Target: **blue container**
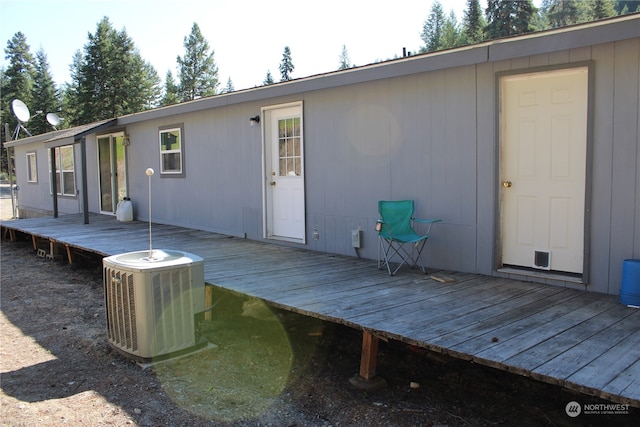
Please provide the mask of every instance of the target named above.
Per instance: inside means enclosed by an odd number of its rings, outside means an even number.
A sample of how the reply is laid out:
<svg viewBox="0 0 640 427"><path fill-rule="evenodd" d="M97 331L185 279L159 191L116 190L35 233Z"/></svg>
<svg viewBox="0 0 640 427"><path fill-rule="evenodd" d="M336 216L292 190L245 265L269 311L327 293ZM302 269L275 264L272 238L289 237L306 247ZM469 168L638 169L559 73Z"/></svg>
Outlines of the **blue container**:
<svg viewBox="0 0 640 427"><path fill-rule="evenodd" d="M629 259L623 261L622 279L622 283L619 295L620 301L622 304L634 306L640 306L640 259Z"/></svg>

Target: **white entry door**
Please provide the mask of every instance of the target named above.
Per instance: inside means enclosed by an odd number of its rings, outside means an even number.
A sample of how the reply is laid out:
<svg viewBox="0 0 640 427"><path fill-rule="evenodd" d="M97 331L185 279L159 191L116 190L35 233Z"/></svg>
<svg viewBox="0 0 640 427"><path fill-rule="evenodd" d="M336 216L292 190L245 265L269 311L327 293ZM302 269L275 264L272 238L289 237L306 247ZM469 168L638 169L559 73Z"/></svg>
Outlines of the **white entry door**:
<svg viewBox="0 0 640 427"><path fill-rule="evenodd" d="M302 105L296 104L287 106L265 110L265 168L266 176L265 183L266 205L265 214L266 218L265 225L266 237L305 243L304 145L303 140Z"/></svg>
<svg viewBox="0 0 640 427"><path fill-rule="evenodd" d="M502 77L501 82L501 108L500 119L501 131L500 164L501 208L501 256L503 266L527 267L579 274L583 274L586 157L587 147L588 68L580 68Z"/></svg>

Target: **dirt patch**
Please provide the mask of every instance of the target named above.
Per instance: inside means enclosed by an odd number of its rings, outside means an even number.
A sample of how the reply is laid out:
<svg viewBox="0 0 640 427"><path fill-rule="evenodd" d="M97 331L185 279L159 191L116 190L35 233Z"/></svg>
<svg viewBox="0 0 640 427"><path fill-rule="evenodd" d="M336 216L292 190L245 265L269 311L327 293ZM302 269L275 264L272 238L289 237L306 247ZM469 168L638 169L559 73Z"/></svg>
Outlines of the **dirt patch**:
<svg viewBox="0 0 640 427"><path fill-rule="evenodd" d="M361 337L360 331L268 307L218 290L214 296L217 303L212 319L200 323L200 330L215 347L192 355L144 369L118 354L107 344L100 258L84 258L79 266L37 258L28 241L2 242L1 260L0 367L2 424L12 426L94 425L183 426L395 426L572 425L636 425L640 413L630 407L629 415L568 417L564 409L569 402L608 403L511 374L444 357L396 342L381 342L378 359L378 373L388 381L388 387L373 394L355 390L348 381L359 368Z"/></svg>

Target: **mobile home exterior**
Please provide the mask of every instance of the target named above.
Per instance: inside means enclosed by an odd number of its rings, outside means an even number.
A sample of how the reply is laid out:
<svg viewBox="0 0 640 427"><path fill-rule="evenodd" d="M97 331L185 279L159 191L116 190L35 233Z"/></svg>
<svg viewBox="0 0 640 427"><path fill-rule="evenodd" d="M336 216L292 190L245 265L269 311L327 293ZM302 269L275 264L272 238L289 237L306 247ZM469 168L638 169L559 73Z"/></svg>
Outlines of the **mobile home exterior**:
<svg viewBox="0 0 640 427"><path fill-rule="evenodd" d="M640 256L640 15L633 15L385 62L207 98L118 118L75 129L21 139L8 144L14 150L21 216L52 215L52 198L61 214L87 211L113 215L120 199L130 197L137 220L148 220L148 190L151 182L152 221L327 252L371 258L377 257L377 200L414 199L417 217L443 219L433 228L424 263L433 268L518 278L610 294L619 292L623 260ZM51 156L57 151L57 197L51 198ZM362 230L362 248L352 248L352 230ZM150 179L145 172L149 167L156 171Z"/></svg>

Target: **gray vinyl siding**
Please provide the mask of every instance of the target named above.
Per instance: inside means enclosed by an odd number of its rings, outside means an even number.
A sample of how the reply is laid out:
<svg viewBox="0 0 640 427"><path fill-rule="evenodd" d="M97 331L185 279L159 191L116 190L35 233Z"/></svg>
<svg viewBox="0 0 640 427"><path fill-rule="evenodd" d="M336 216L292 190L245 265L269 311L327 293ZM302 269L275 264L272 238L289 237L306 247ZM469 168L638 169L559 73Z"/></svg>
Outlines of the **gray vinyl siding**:
<svg viewBox="0 0 640 427"><path fill-rule="evenodd" d="M50 147L41 142L37 142L24 146L16 147L16 179L19 189L17 196L17 203L23 217L47 216L53 213L50 185L51 180L49 168L49 155ZM71 214L81 212L78 196L58 196L58 210L60 214ZM26 154L36 152L37 166L37 182L27 182ZM79 146L74 146L75 178L76 191L81 191L82 187L79 171L80 171L81 157Z"/></svg>
<svg viewBox="0 0 640 427"><path fill-rule="evenodd" d="M318 229L320 240L308 239L310 248L348 254L355 254L350 245L350 230L359 227L364 231L365 241L361 254L371 258L376 256L376 239L373 223L377 217L377 201L381 199L416 199L416 217L437 217L445 220L434 229L432 247L439 246L437 251L429 250L429 263L452 269L475 271L476 213L475 74L475 65L453 70L414 75L310 93L304 95L308 233Z"/></svg>
<svg viewBox="0 0 640 427"><path fill-rule="evenodd" d="M127 129L131 139L131 145L128 150L130 195L140 218L148 219L147 195L148 191L148 179L144 172L148 166L157 171L151 179L152 197L152 219L159 222L237 235L244 235L243 208L258 209L261 202L260 129L248 127L248 116L259 111L259 107L249 111L246 106L237 106L226 109L215 109L173 117L167 120L154 120L129 126ZM185 178L162 176L159 169L158 129L169 122L183 125L184 161Z"/></svg>
<svg viewBox="0 0 640 427"><path fill-rule="evenodd" d="M638 132L638 102L640 98L639 85L640 65L640 50L638 40L616 42L614 53L613 89L614 95L612 109L614 113L611 119L613 126L611 135L608 140L611 141L612 172L611 193L611 260L609 282L614 285L617 278L621 277L622 260L626 258L640 258L640 242L638 231L640 224L640 211L636 210L637 201L640 196L640 188L638 155L640 138ZM611 286L610 290L617 291L617 287Z"/></svg>
<svg viewBox="0 0 640 427"><path fill-rule="evenodd" d="M293 102L303 102L306 212L306 249L375 259L377 255L377 201L383 199L415 199L417 217L443 219L435 226L426 250L425 264L431 268L495 275L499 266L499 196L498 76L502 73L521 73L589 64L592 91L590 108L587 223L588 291L618 294L623 259L640 257L640 43L636 19L621 22L614 29L602 25L577 33L569 31L495 42L433 55L405 59L196 101L118 119L118 129L126 129L132 143L127 149L129 191L137 220L148 220L146 167L153 167L157 173L152 177L153 221L262 240L264 186L261 127L249 127L249 118L260 113L262 108ZM183 126L185 177L160 177L158 128L177 124ZM89 203L91 212L99 212L99 202L95 134L87 137ZM50 209L50 198L36 193L21 200L23 204L41 209ZM351 229L363 230L363 247L356 253L351 246ZM49 183L43 179L47 165L38 149L39 187ZM25 156L31 145L16 145L16 157ZM316 229L320 239L312 238Z"/></svg>
<svg viewBox="0 0 640 427"><path fill-rule="evenodd" d="M401 76L312 91L251 103L222 107L144 123L145 135L170 122L184 123L187 179L156 179L153 184L161 194L170 194L154 212L154 220L262 239L262 144L259 130L248 126L248 118L264 107L297 100L304 101L307 244L308 249L351 255L350 230L360 227L364 234L361 256L374 259L378 251L374 227L377 200L410 198L416 201L416 216L443 218L435 228L427 250L427 266L451 270L492 274L496 268L499 215L498 182L498 157L496 74L507 71L520 71L593 61L594 78L590 224L589 290L618 293L623 258L638 257L637 163L638 39L546 54ZM134 149L138 124L129 126L132 136L130 162L138 155ZM137 193L146 194L146 179L143 174ZM319 240L312 239L313 230L318 230ZM143 205L137 207L143 217L146 209Z"/></svg>

